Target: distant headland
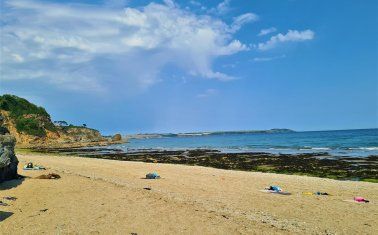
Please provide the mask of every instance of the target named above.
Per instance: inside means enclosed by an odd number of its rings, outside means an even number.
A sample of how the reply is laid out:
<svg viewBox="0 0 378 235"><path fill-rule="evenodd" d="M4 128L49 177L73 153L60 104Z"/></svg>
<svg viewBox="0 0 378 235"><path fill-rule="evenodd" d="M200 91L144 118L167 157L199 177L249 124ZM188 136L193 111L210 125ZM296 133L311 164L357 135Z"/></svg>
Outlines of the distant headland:
<svg viewBox="0 0 378 235"><path fill-rule="evenodd" d="M143 139L144 138L160 138L175 137L179 137L200 136L213 136L217 135L248 134L264 134L285 133L290 133L295 132L294 130L283 128L272 128L274 129L264 130L251 130L229 131L220 131L198 132L176 133L147 133L135 134L127 135L127 138Z"/></svg>

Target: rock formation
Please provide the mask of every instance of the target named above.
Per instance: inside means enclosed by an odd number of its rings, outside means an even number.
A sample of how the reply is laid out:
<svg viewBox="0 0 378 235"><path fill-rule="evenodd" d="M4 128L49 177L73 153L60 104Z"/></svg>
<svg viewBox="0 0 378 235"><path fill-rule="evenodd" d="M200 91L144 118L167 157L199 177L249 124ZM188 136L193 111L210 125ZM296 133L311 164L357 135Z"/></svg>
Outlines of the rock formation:
<svg viewBox="0 0 378 235"><path fill-rule="evenodd" d="M0 135L0 183L6 180L9 180L17 178L18 174L17 175L17 170L18 160L14 152L14 148L16 141L14 137L8 134L4 135Z"/></svg>
<svg viewBox="0 0 378 235"><path fill-rule="evenodd" d="M12 95L2 95L0 98L0 134L10 133L16 140L16 146L26 148L37 148L64 147L78 147L102 145L107 145L120 142L108 137L102 136L100 132L94 129L83 126L78 126L70 125L66 122L60 121L53 123L49 114L44 108L31 103L25 99Z"/></svg>
<svg viewBox="0 0 378 235"><path fill-rule="evenodd" d="M114 141L121 141L122 139L122 138L121 134L118 133L116 134L112 137L113 142Z"/></svg>

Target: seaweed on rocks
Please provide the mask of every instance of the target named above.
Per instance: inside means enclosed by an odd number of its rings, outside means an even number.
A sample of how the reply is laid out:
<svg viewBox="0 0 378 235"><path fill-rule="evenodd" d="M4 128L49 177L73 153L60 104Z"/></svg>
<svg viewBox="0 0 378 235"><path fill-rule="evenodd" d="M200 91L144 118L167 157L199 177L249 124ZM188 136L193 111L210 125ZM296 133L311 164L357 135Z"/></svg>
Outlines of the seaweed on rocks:
<svg viewBox="0 0 378 235"><path fill-rule="evenodd" d="M118 149L100 148L82 148L62 149L57 148L53 149L44 149L40 151L46 152L60 153L88 157L127 161L136 161L156 163L164 163L193 165L210 167L233 170L256 171L289 174L307 175L312 176L345 180L359 179L374 182L378 181L378 156L370 156L366 158L351 158L346 157L334 158L326 152L318 153L288 154L275 154L260 152L230 153L226 153L210 149L176 150L159 150L149 149L137 151L124 152Z"/></svg>

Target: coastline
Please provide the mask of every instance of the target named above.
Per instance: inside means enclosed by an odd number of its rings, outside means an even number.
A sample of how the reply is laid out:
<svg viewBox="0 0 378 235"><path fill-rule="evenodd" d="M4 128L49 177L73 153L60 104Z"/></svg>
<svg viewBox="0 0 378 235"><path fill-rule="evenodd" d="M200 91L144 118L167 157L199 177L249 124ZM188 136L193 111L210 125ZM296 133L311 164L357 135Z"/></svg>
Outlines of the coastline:
<svg viewBox="0 0 378 235"><path fill-rule="evenodd" d="M87 147L101 147L119 144L127 143L128 141L127 139L123 139L118 141L106 139L99 141L82 141L66 142L68 143L62 142L46 142L35 144L36 143L32 144L17 143L16 146L17 149L34 150L42 149L41 150L47 149L52 149L56 148L65 149L82 148Z"/></svg>
<svg viewBox="0 0 378 235"><path fill-rule="evenodd" d="M0 223L0 230L5 234L20 234L59 233L104 234L109 233L128 234L132 233L145 234L181 233L186 234L245 234L258 233L283 234L302 233L309 234L358 233L362 231L367 234L375 234L378 228L375 222L378 211L378 184L363 182L339 181L328 179L303 176L216 169L207 167L172 164L149 163L85 158L47 154L28 154L18 154L20 167L30 161L46 167L47 171L18 171L22 175L33 177L41 174L56 173L63 177L58 180L40 180L26 177L23 181L10 181L0 186L0 196L14 196L18 198L7 207L0 208L13 214ZM268 194L258 191L271 184L276 184L293 194L288 196ZM354 196L362 196L368 198L372 203L359 204L342 201ZM159 180L148 180L142 179L147 172L156 171L163 177ZM302 195L302 192L325 191L333 196Z"/></svg>

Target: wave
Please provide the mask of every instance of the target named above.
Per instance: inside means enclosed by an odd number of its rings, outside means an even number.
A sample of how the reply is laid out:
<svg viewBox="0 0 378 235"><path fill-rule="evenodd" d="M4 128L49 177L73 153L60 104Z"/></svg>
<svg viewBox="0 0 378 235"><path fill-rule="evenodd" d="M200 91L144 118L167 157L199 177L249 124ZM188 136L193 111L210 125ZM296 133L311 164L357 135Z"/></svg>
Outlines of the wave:
<svg viewBox="0 0 378 235"><path fill-rule="evenodd" d="M325 147L304 147L306 148L301 148L298 150L323 150L321 151L333 150L331 148Z"/></svg>
<svg viewBox="0 0 378 235"><path fill-rule="evenodd" d="M345 148L348 150L358 150L373 151L378 151L378 147L372 146L374 147L355 147Z"/></svg>

